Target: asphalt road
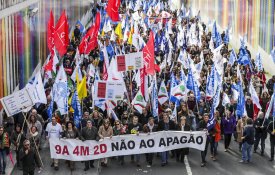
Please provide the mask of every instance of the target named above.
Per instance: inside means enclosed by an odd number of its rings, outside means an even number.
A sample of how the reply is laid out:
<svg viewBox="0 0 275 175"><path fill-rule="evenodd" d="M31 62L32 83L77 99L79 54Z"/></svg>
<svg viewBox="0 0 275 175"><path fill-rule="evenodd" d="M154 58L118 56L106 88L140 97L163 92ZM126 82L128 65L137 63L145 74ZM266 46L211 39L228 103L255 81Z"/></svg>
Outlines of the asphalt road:
<svg viewBox="0 0 275 175"><path fill-rule="evenodd" d="M116 174L123 175L188 175L245 175L271 175L275 173L275 162L268 162L269 155L265 154L263 157L258 154L260 153L253 153L252 158L252 162L248 164L238 163L241 159L241 154L238 150L238 144L234 141L231 142L231 148L229 152L224 152L223 145L223 141L219 142L217 161L211 161L209 151L206 159L207 163L206 167L200 167L200 151L192 149L191 148L190 153L184 163L180 163L175 161L175 159L169 159L169 163L167 166L163 167L160 166L161 161L159 157L155 156L154 158L152 167L147 167L144 154L141 158L141 167L137 167L135 163L131 163L130 156L125 156L125 162L124 167L120 165L117 160L113 159L109 159L108 166L103 168L99 167L97 161L93 164L97 167L86 172L83 171L84 167L84 163L77 162L75 171L71 172L66 166L64 160L61 160L60 165L60 170L58 171L53 170L50 166L51 162L50 157L49 148L47 144L42 145L43 148L41 152L41 156L44 164L44 170L39 174L44 175L83 175L87 174L94 175L112 175ZM22 171L15 168L12 174L15 175L23 175ZM35 174L38 174L36 170Z"/></svg>

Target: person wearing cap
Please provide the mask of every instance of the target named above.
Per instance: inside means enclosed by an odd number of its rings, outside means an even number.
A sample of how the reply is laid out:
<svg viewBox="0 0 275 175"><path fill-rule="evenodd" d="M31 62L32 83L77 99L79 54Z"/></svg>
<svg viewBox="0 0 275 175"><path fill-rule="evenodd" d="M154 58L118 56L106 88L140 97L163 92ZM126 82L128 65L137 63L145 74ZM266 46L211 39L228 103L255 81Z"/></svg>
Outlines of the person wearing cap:
<svg viewBox="0 0 275 175"><path fill-rule="evenodd" d="M42 165L41 160L39 157L38 153L32 146L31 148L30 142L29 140L25 140L23 143L23 148L20 150L19 157L22 162L23 171L23 175L34 175L35 166L37 165L41 172L42 169L41 166Z"/></svg>
<svg viewBox="0 0 275 175"><path fill-rule="evenodd" d="M58 122L57 124L57 120L56 117L52 117L52 122L47 124L47 126L45 132L46 130L46 137L47 139L54 138L59 138L57 139L61 138L63 132L62 127ZM51 167L55 167L54 168L56 171L59 170L58 163L59 163L58 159L53 159L53 164L52 162Z"/></svg>
<svg viewBox="0 0 275 175"><path fill-rule="evenodd" d="M93 125L91 120L87 120L87 124L86 127L82 128L81 133L81 139L82 141L89 140L94 140L99 141L99 137L97 128L94 126ZM90 166L92 168L94 168L94 164L93 166L94 160L87 160L89 161L85 161L85 166L84 171L85 171L89 170Z"/></svg>

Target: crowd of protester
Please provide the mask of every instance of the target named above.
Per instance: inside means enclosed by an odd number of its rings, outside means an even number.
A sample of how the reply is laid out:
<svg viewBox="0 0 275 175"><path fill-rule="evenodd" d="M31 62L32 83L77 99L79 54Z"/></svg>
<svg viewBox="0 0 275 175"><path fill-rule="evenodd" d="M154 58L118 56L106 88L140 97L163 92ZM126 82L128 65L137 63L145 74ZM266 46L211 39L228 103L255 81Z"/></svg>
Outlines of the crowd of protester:
<svg viewBox="0 0 275 175"><path fill-rule="evenodd" d="M201 98L198 102L192 90L187 94L187 98L180 101L179 106L169 100L159 107L158 116L153 116L150 102L140 113L130 106L127 100L118 101L114 111L118 117L118 121L108 114L107 111L93 105L93 97L90 93L82 102L83 117L79 128L75 127L72 111L67 115L60 115L55 102L53 108L53 116L48 116L47 110L50 106L51 98L50 92L54 82L53 78L49 79L45 86L47 97L47 104L35 105L25 117L22 113L9 117L3 114L3 127L0 127L0 171L4 175L7 157L11 149L15 150L16 154L17 167L28 173L33 173L35 163L40 167L42 166L39 154L42 148L40 143L50 138L78 139L83 140L97 140L118 135L146 133L171 130L186 131L196 131L205 130L208 134L205 150L201 152L201 167L205 166L209 147L212 161L218 161L218 145L223 139L225 152L231 152L232 140L239 142L239 150L242 154L241 162L252 162L252 151L259 151L261 156L265 156L265 142L269 135L271 148L270 161L274 161L274 149L275 141L274 120L271 115L265 120L265 114L271 98L275 81L275 76L267 80L264 71L258 71L252 58L252 68L248 65L239 65L244 91L246 97L245 106L247 112L242 117L235 114L237 101L233 99L233 94L231 86L241 80L237 75L237 61L232 65L228 64L229 56L232 50L228 44L224 42L220 52L224 59L224 74L221 91L229 96L231 103L223 106L221 101L214 114L215 126L210 130L206 129L210 114L212 99L207 97L205 93L207 77L210 73L213 62L213 54L210 48L211 32L207 32L207 26L196 17L184 18L172 27L173 33L169 35L171 41L175 44L179 24L186 30L190 29L191 25L195 25L197 32L201 32L198 25L203 27L201 38L201 46L186 44L182 46L196 64L200 62L200 55L203 54L204 63L199 77ZM162 71L156 73L158 88L163 79L169 90L171 72L179 82L181 66L177 59L181 50L174 45L172 56L172 64L166 64ZM184 162L184 157L189 154L189 147L160 153L149 153L145 155L148 166L158 163L162 166L166 166L170 156L180 162ZM64 67L69 78L72 74L75 66L75 54L82 37L79 26L76 26L67 52L60 62ZM100 59L100 48L96 48L80 63L83 76L87 74L87 69L91 63L99 70L101 80L103 76L103 67L104 61ZM111 31L103 36L99 36L99 40L106 45L110 44L121 49L125 47L125 54L138 51L135 47L118 39L110 41ZM130 101L139 89L135 80L129 78L130 74L134 75L134 71L129 71L124 74L127 93L131 91ZM251 80L257 92L262 109L260 111L255 108L248 91L248 87ZM157 64L161 64L167 55L159 46L155 52ZM143 27L139 25L139 32L145 42L149 40L149 30L145 31ZM131 159L139 168L143 157L139 155L131 155ZM83 166L85 172L94 167L94 160L86 161ZM59 166L63 161L54 159L51 165L55 170L59 170ZM108 158L100 159L102 168L109 166ZM173 19L178 18L177 13L164 7L164 10L171 14ZM123 166L125 162L124 156L118 156L116 162ZM75 162L71 161L65 162L71 170L75 170ZM126 6L123 0L119 12L126 13ZM97 5L93 10L93 17L97 10L103 8ZM172 116L175 107L177 112L177 119ZM94 82L94 78L90 78L87 87ZM162 29L158 30L158 34L165 31L165 24ZM152 11L152 17L159 17ZM160 157L161 161L156 160L156 156ZM223 41L225 34L221 34ZM116 23L111 27L115 29ZM129 11L130 16L134 11ZM188 70L184 69L187 76Z"/></svg>

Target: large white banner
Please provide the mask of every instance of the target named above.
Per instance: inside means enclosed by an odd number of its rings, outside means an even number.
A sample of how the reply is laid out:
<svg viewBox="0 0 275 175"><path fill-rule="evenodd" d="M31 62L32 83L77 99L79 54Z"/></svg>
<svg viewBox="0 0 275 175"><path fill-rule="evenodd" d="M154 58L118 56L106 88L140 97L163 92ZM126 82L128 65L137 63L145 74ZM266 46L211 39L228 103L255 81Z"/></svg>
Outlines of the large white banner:
<svg viewBox="0 0 275 175"><path fill-rule="evenodd" d="M84 141L73 139L66 139L50 138L50 144L51 158L58 159L62 159L76 161L92 160L97 159L116 156L138 154L157 152L162 152L182 148L192 148L200 150L204 150L206 142L206 132L200 131L191 132L181 131L162 131L149 134L131 135L127 135L115 136L111 138L104 138L104 140L98 141Z"/></svg>
<svg viewBox="0 0 275 175"><path fill-rule="evenodd" d="M143 67L143 52L133 52L135 53L131 53L123 55L118 55L116 56L117 66L117 70L120 72L128 71L133 70L142 69Z"/></svg>
<svg viewBox="0 0 275 175"><path fill-rule="evenodd" d="M33 106L34 104L30 95L29 91L25 88L24 88L21 90L17 91L10 95L2 98L1 101L4 108L8 116L11 116L16 114L20 112L24 109L28 107Z"/></svg>
<svg viewBox="0 0 275 175"><path fill-rule="evenodd" d="M96 99L116 100L123 100L124 96L124 86L123 82L115 81L116 82L110 81L95 81L95 93L93 98Z"/></svg>

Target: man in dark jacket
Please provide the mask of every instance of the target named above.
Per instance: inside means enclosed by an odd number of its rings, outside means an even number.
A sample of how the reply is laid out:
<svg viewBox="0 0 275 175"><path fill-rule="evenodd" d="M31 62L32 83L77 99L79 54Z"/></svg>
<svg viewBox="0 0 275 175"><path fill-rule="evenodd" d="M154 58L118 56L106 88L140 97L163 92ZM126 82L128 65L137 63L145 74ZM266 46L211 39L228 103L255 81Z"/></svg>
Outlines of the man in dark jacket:
<svg viewBox="0 0 275 175"><path fill-rule="evenodd" d="M213 135L215 133L214 130L214 126L209 132L207 126L207 125L209 118L209 114L205 113L203 117L203 121L202 119L199 123L199 131L208 131L207 136L206 142L205 149L204 151L201 151L201 157L202 161L201 166L202 167L206 166L206 160L205 160L207 153L208 147L210 142L210 138L209 135Z"/></svg>
<svg viewBox="0 0 275 175"><path fill-rule="evenodd" d="M154 124L154 119L155 118L151 117L148 119L148 123L143 126L143 132L146 133L151 134L149 133L155 132L157 131L157 127L155 123ZM149 167L152 166L153 157L154 153L147 153L146 156L146 160L148 164Z"/></svg>
<svg viewBox="0 0 275 175"><path fill-rule="evenodd" d="M26 138L24 133L22 131L21 126L19 123L16 127L14 132L12 133L11 138L11 142L15 145L16 149L16 156L17 166L20 170L22 167L22 163L19 158L19 154L21 149L23 146L23 142L24 142Z"/></svg>
<svg viewBox="0 0 275 175"><path fill-rule="evenodd" d="M241 159L240 163L245 163L247 161L248 164L251 161L252 147L254 143L255 130L253 126L253 120L249 118L247 120L247 124L244 129L243 136L240 138L243 140L242 149L242 161Z"/></svg>
<svg viewBox="0 0 275 175"><path fill-rule="evenodd" d="M82 141L89 140L94 140L99 141L99 137L97 128L93 126L92 125L92 121L90 120L87 121L87 126L82 129L81 134L81 139ZM89 165L92 168L94 168L94 164L93 166L94 160L89 160L91 161L85 161L85 166L84 171L86 171L89 169Z"/></svg>
<svg viewBox="0 0 275 175"><path fill-rule="evenodd" d="M246 106L247 116L252 119L253 119L254 113L254 107L252 106L254 106L250 97L248 97L246 102Z"/></svg>
<svg viewBox="0 0 275 175"><path fill-rule="evenodd" d="M25 140L23 143L23 147L24 146L20 151L19 155L21 162L22 160L23 171L23 175L34 175L35 165L37 165L41 172L41 166L42 164L36 150L30 146L30 142L29 140Z"/></svg>
<svg viewBox="0 0 275 175"><path fill-rule="evenodd" d="M270 146L271 152L270 161L274 161L274 155L275 139L275 124L274 120L272 121L268 124L267 131L270 135L270 145L271 147Z"/></svg>
<svg viewBox="0 0 275 175"><path fill-rule="evenodd" d="M139 122L138 118L137 116L133 116L132 123L131 122L128 126L128 133L130 134L134 134L139 135L140 131L141 133L143 128L142 126ZM131 161L134 162L134 158L136 158L137 167L140 167L140 155L138 154L134 155L131 155Z"/></svg>
<svg viewBox="0 0 275 175"><path fill-rule="evenodd" d="M176 130L176 128L175 123L171 120L169 120L169 117L167 113L163 113L163 120L160 121L158 125L158 131L165 131L172 130ZM169 153L167 150L166 152L162 152L161 155L161 159L162 161L161 166L163 166L167 165L168 161L168 153Z"/></svg>
<svg viewBox="0 0 275 175"><path fill-rule="evenodd" d="M265 155L264 154L265 144L265 139L267 138L267 134L266 127L263 122L264 122L264 114L265 113L261 112L258 114L258 118L254 121L255 135L254 152L255 154L258 148L258 146L261 140L261 156Z"/></svg>

